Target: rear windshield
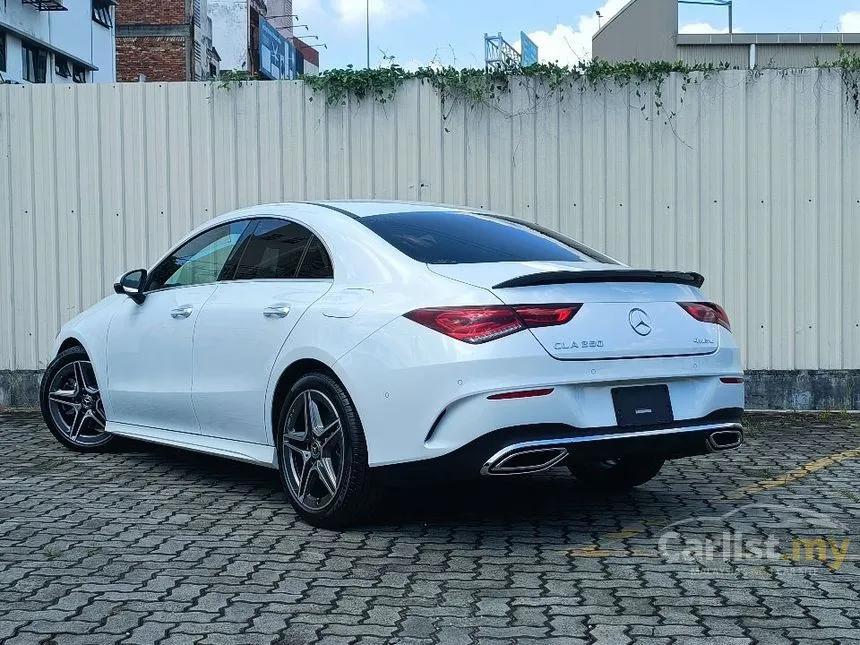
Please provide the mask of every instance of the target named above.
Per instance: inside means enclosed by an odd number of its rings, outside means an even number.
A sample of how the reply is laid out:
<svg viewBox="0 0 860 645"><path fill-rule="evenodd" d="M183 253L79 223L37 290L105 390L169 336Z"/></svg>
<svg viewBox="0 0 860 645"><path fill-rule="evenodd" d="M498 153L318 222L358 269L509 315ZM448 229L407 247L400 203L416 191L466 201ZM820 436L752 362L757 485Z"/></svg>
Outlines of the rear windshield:
<svg viewBox="0 0 860 645"><path fill-rule="evenodd" d="M418 261L431 264L447 264L522 261L549 261L592 262L596 260L566 242L563 238L529 228L525 225L490 216L457 212L432 211L386 214L363 217L360 221L389 243L408 256Z"/></svg>

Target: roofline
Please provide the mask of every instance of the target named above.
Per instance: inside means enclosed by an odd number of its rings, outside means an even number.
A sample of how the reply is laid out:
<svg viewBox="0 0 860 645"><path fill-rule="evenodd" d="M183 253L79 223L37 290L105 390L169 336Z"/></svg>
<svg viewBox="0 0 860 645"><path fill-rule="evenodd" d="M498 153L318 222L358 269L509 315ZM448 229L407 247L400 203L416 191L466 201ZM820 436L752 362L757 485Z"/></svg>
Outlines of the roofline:
<svg viewBox="0 0 860 645"><path fill-rule="evenodd" d="M350 217L352 219L357 220L361 219L356 214L346 210L324 202L301 202L305 204L328 209Z"/></svg>
<svg viewBox="0 0 860 645"><path fill-rule="evenodd" d="M604 30L617 18L622 14L638 0L628 0L628 2L617 12L611 17L596 31L592 37L592 40L598 36Z"/></svg>
<svg viewBox="0 0 860 645"><path fill-rule="evenodd" d="M380 207L379 211L371 214L378 215L425 210L430 211L436 211L472 213L486 213L490 215L490 211L479 208L453 204L430 202L415 200L375 199L333 199L309 202L291 202L325 208L359 220L370 215L364 208L352 210L349 204L362 205L376 205ZM399 209L395 208L388 209L383 207L393 206L404 207Z"/></svg>
<svg viewBox="0 0 860 645"><path fill-rule="evenodd" d="M679 34L679 25L675 25L676 45L728 44L798 44L802 45L827 44L860 44L860 33L843 33L839 32L823 33L801 33L778 32L706 34ZM628 2L603 24L592 36L592 41L597 37L638 0L628 0Z"/></svg>
<svg viewBox="0 0 860 645"><path fill-rule="evenodd" d="M828 45L839 44L860 44L860 33L794 33L762 32L760 33L684 34L677 34L676 44L680 46L689 45L739 45L762 44Z"/></svg>

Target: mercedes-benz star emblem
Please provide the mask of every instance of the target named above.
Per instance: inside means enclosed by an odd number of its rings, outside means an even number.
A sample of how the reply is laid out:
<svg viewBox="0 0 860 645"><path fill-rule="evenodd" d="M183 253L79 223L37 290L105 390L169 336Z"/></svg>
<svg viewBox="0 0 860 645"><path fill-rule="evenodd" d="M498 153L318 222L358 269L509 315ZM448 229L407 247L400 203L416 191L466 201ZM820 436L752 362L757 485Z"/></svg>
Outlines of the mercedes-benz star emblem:
<svg viewBox="0 0 860 645"><path fill-rule="evenodd" d="M649 315L643 310L638 308L630 309L629 316L629 321L630 325L635 332L641 336L646 336L651 333L652 329Z"/></svg>

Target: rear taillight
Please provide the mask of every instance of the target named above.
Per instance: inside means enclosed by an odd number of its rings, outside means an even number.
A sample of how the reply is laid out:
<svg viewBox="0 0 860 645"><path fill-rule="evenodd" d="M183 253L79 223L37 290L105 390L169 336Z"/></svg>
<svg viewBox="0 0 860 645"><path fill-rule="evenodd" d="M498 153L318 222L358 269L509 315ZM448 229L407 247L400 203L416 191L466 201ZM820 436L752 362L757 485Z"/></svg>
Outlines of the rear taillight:
<svg viewBox="0 0 860 645"><path fill-rule="evenodd" d="M724 309L717 304L705 302L682 302L677 303L694 318L702 322L718 324L731 331L730 321Z"/></svg>
<svg viewBox="0 0 860 645"><path fill-rule="evenodd" d="M458 307L456 308L437 308L419 309L405 314L406 317L429 328L456 339L471 343L481 343L516 332L524 328L524 324L510 307Z"/></svg>
<svg viewBox="0 0 860 645"><path fill-rule="evenodd" d="M581 308L581 304L573 305L559 305L515 306L514 309L528 328L532 328L561 325L570 321Z"/></svg>
<svg viewBox="0 0 860 645"><path fill-rule="evenodd" d="M450 337L472 344L478 344L506 336L528 328L544 327L564 324L570 321L580 308L580 304L561 305L480 306L429 308L415 310L405 314L407 318Z"/></svg>

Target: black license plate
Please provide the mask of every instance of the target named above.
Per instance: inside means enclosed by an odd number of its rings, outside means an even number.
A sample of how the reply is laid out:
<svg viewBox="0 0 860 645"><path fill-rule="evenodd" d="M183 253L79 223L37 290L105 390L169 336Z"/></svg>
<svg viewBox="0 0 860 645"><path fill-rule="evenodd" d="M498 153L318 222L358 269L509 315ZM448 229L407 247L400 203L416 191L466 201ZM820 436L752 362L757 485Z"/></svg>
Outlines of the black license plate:
<svg viewBox="0 0 860 645"><path fill-rule="evenodd" d="M650 385L644 386L616 388L612 389L612 395L618 426L637 426L662 424L674 421L674 417L667 385Z"/></svg>

